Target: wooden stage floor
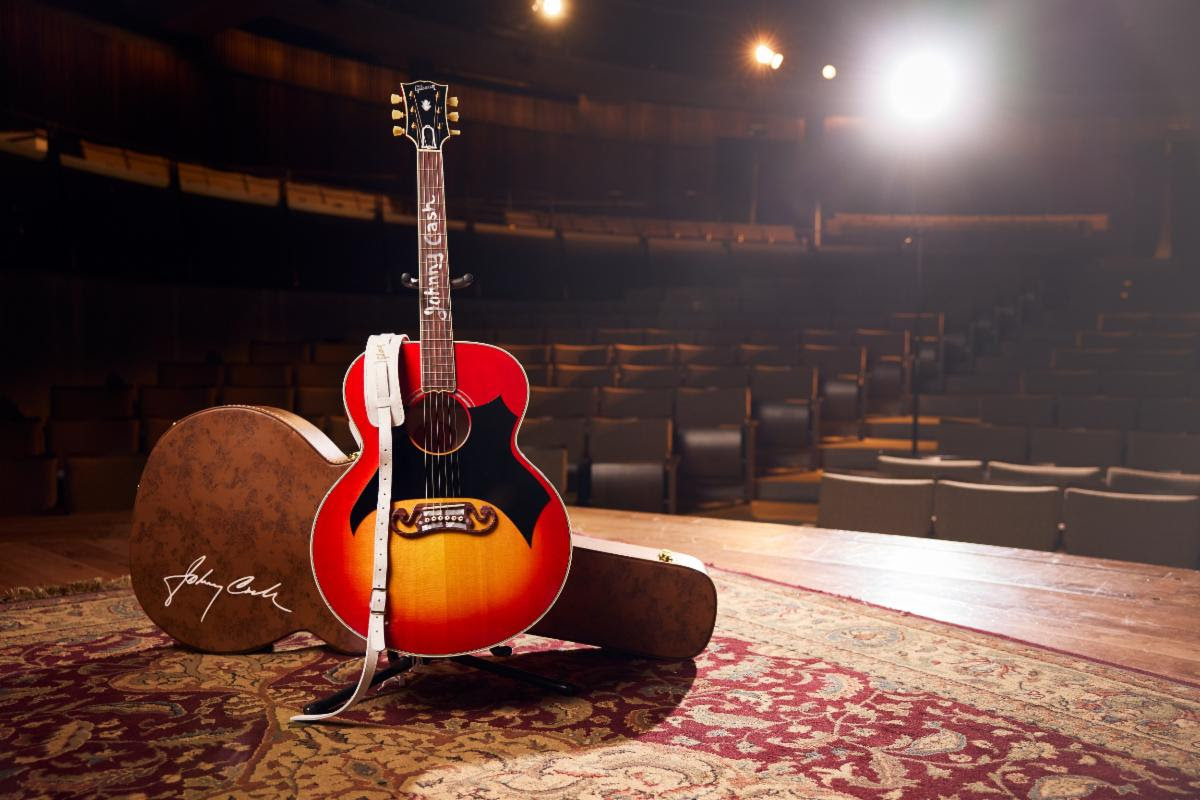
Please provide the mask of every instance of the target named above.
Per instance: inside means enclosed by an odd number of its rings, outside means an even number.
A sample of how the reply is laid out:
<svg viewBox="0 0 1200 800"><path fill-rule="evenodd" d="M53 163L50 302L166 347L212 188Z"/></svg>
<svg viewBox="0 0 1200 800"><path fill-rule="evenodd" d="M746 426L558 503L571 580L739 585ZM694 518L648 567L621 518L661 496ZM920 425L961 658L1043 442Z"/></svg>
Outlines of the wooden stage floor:
<svg viewBox="0 0 1200 800"><path fill-rule="evenodd" d="M573 526L583 534L690 553L715 566L849 597L1184 680L1200 681L1200 572L1179 569L945 541L730 520L576 508L571 511ZM15 586L55 585L97 577L112 578L127 573L129 514L0 518L0 590Z"/></svg>

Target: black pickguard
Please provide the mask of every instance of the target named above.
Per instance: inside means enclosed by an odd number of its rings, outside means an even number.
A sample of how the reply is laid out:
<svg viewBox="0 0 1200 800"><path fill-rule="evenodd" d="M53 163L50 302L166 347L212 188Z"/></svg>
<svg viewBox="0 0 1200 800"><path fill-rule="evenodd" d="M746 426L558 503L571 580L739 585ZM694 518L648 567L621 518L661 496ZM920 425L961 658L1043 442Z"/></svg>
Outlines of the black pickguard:
<svg viewBox="0 0 1200 800"><path fill-rule="evenodd" d="M510 438L517 419L498 396L485 405L470 410L471 428L466 442L454 454L443 456L428 456L414 445L404 428L394 428L393 497L397 499L413 499L426 497L426 470L445 474L456 466L458 478L452 495L486 501L504 512L532 547L533 527L550 499L546 490L528 469L516 460L510 448ZM350 530L355 531L363 519L376 510L379 477L377 471L354 504L350 516Z"/></svg>

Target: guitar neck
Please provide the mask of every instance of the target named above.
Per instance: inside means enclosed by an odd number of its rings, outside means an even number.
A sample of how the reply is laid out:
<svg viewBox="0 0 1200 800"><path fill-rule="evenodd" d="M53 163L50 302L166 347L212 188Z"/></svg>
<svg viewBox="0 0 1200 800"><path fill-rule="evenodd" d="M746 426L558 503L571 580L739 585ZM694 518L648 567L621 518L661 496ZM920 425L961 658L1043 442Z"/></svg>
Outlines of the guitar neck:
<svg viewBox="0 0 1200 800"><path fill-rule="evenodd" d="M438 150L417 149L417 165L420 319L422 387L425 391L455 391L456 383L446 227L442 152Z"/></svg>

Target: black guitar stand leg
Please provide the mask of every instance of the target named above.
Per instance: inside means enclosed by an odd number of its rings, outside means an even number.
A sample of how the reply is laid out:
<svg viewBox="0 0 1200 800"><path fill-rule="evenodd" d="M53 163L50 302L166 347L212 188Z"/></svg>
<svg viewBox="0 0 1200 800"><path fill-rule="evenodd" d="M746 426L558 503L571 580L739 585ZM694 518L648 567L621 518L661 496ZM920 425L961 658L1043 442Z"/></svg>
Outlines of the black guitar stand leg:
<svg viewBox="0 0 1200 800"><path fill-rule="evenodd" d="M504 664L470 655L453 656L446 660L505 677L565 696L579 695L580 689L574 684L557 680ZM420 660L410 656L402 656L393 651L387 651L389 666L376 672L371 681L372 688L393 677L409 672ZM302 708L306 715L315 715L329 713L343 704L352 696L356 687L352 685L323 698L311 702ZM513 648L506 646L490 648L493 656L502 657L510 656Z"/></svg>
<svg viewBox="0 0 1200 800"><path fill-rule="evenodd" d="M391 678L409 671L415 666L417 660L412 657L399 655L393 651L388 651L387 655L389 663L387 667L376 672L371 681L372 688ZM354 693L356 685L351 685L328 696L311 702L302 708L306 715L315 715L328 713L339 707L349 699Z"/></svg>
<svg viewBox="0 0 1200 800"><path fill-rule="evenodd" d="M451 661L484 671L499 675L549 691L568 696L579 695L580 688L573 684L553 679L495 661L487 660L471 655L450 657ZM504 646L492 648L491 651L494 656L504 656L511 655L511 647Z"/></svg>

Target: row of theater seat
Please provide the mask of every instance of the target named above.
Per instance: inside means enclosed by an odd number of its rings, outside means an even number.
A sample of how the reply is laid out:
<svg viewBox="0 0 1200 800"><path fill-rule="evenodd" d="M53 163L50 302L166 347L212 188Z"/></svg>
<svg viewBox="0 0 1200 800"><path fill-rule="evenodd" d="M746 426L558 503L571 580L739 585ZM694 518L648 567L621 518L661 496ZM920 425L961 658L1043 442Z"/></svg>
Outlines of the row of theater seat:
<svg viewBox="0 0 1200 800"><path fill-rule="evenodd" d="M1099 395L1137 397L1155 397L1200 396L1200 373L1185 372L1130 370L1103 372L1095 370L1064 370L1044 369L1009 373L1001 372L980 372L947 376L945 383L945 392L952 395L978 395L1016 393L1039 395Z"/></svg>
<svg viewBox="0 0 1200 800"><path fill-rule="evenodd" d="M939 410L938 416L976 418L987 424L1115 430L1141 430L1161 432L1200 433L1200 397L1160 397L1150 398L1074 395L1015 395L991 395L973 398L969 404L932 397L924 398L923 411Z"/></svg>
<svg viewBox="0 0 1200 800"><path fill-rule="evenodd" d="M502 343L498 345L526 364L584 365L672 365L687 366L766 365L779 366L812 365L836 372L860 372L873 362L865 345L814 345L792 346L765 344L701 345L683 343L637 344L599 344L583 345L556 343L546 344ZM879 359L899 358L902 353L880 353Z"/></svg>
<svg viewBox="0 0 1200 800"><path fill-rule="evenodd" d="M1145 333L1154 333L1185 332L1200 333L1200 313L1191 312L1150 311L1101 312L1096 315L1096 331L1111 333L1117 332L1138 334ZM1178 287L1186 292L1185 287Z"/></svg>
<svg viewBox="0 0 1200 800"><path fill-rule="evenodd" d="M951 540L1052 551L1060 546L1074 554L1191 568L1200 567L1200 497L1193 494L1146 494L1046 485L1012 485L1012 473L1004 473L1005 484L986 484L941 478L884 478L826 473L821 480L818 524L822 527L916 536L933 536Z"/></svg>
<svg viewBox="0 0 1200 800"><path fill-rule="evenodd" d="M879 355L898 355L907 351L911 337L909 330L869 329L796 329L791 327L771 329L725 326L709 329L669 328L581 328L508 327L486 329L458 328L456 338L468 340L522 344L621 344L632 345L681 344L720 346L735 346L743 344L772 345L792 348L808 344L862 346Z"/></svg>
<svg viewBox="0 0 1200 800"><path fill-rule="evenodd" d="M581 429L569 421L605 418L672 419L680 430L721 426L753 427L750 431L756 442L757 468L812 466L823 427L821 402L813 402L812 385L796 384L785 374L773 374L775 382L761 381L753 391L744 387L680 388L587 387L532 387L526 425L522 433L522 441L532 441L533 431L539 420L552 420L575 442L570 448L574 459L580 452Z"/></svg>
<svg viewBox="0 0 1200 800"><path fill-rule="evenodd" d="M937 439L939 452L946 455L1024 463L1051 463L1069 466L1127 466L1142 469L1200 472L1200 435L1142 431L1096 430L988 425L943 420L938 427Z"/></svg>
<svg viewBox="0 0 1200 800"><path fill-rule="evenodd" d="M1128 493L1200 495L1200 473L1187 473L1176 471L1144 470L1126 467L1066 466L1051 464L1022 464L991 460L950 458L939 456L912 458L879 454L875 470L887 477L906 478L950 479L960 481L1028 485L1054 485L1064 488L1104 489Z"/></svg>
<svg viewBox="0 0 1200 800"><path fill-rule="evenodd" d="M674 470L681 469L690 490L683 494L698 499L750 499L756 465L750 394L748 387L703 389L563 388L533 387L528 417L519 436L522 445L563 450L572 473L571 490L575 498L586 501L594 484L597 497L604 497L606 480L586 481L591 464L647 461L676 464L664 473L667 507L675 507ZM52 418L45 426L38 420L15 420L0 424L0 457L19 459L41 458L39 474L55 474L61 458L108 459L122 467L112 474L128 479L113 493L115 507L128 507L141 457L178 418L220 401L268 405L295 410L318 426L346 452L356 448L343 413L340 389L305 387L178 387L144 386L136 391L129 387L54 387L51 393ZM802 399L788 396L796 384L777 381L778 400L760 404L770 444L767 456L776 460L811 458L814 433L813 374L809 374ZM44 493L21 507L32 512L53 506L57 498ZM69 492L73 507L95 510L94 504L77 502L85 493ZM643 430L648 425L662 436Z"/></svg>

